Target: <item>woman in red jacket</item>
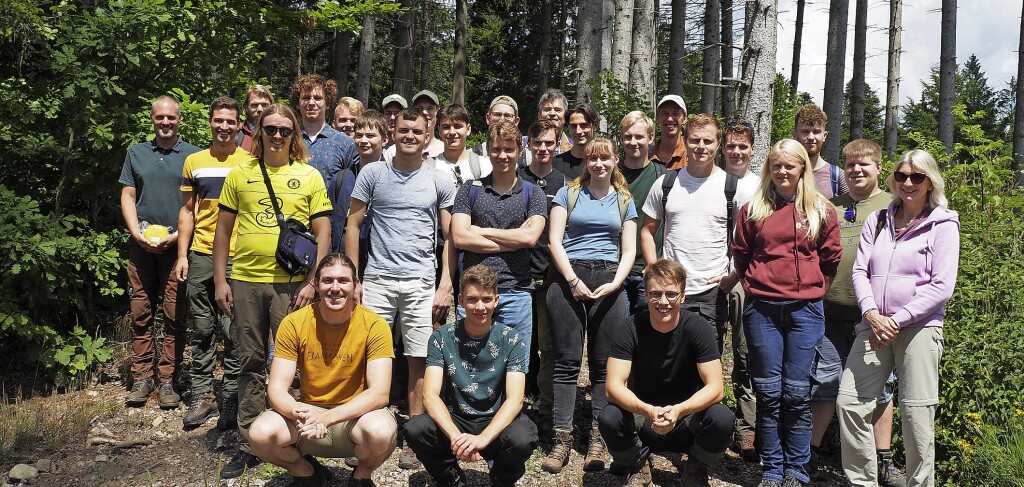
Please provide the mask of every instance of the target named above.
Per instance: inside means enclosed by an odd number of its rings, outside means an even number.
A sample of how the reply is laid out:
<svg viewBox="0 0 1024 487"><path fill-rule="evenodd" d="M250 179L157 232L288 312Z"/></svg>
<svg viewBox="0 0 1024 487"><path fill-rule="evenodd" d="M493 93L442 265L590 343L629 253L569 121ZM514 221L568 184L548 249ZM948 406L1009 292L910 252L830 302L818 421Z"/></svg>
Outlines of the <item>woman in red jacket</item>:
<svg viewBox="0 0 1024 487"><path fill-rule="evenodd" d="M803 146L797 141L784 139L770 149L757 194L739 212L735 238L732 246L736 275L741 278L748 300L744 313L745 332L749 349L750 372L757 400L756 430L763 469L761 487L793 487L805 485L810 481L804 467L810 456L811 415L809 406L810 372L816 345L824 333L823 297L836 272L841 256L840 234L837 217L832 205L815 189L811 163Z"/></svg>

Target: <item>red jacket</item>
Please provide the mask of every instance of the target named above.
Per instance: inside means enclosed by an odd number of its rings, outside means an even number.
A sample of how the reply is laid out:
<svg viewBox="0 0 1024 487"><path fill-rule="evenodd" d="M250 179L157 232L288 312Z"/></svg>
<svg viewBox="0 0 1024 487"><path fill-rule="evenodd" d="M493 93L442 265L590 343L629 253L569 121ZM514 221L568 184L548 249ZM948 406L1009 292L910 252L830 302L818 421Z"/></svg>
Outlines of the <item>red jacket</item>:
<svg viewBox="0 0 1024 487"><path fill-rule="evenodd" d="M791 300L809 300L822 298L826 293L825 276L834 277L841 259L842 250L837 215L832 205L827 205L827 217L816 241L807 240L807 220L798 216L793 202L777 199L775 211L767 220L756 222L748 220L749 204L744 206L738 214L735 235L732 245L734 264L737 272L744 280L744 291L753 298L776 301Z"/></svg>

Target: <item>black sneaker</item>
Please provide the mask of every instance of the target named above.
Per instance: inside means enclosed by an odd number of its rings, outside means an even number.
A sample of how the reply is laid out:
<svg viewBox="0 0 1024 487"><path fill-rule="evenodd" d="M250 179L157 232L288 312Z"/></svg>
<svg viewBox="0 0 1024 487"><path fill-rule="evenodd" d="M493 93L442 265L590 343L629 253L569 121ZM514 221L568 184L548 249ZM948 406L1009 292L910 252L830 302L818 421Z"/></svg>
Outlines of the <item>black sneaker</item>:
<svg viewBox="0 0 1024 487"><path fill-rule="evenodd" d="M237 397L233 395L230 397L223 399L220 412L220 415L217 422L216 428L220 430L231 430L237 428L237 420L238 406Z"/></svg>
<svg viewBox="0 0 1024 487"><path fill-rule="evenodd" d="M823 474L820 470L819 466L820 464L820 456L812 446L808 462L805 465L805 470L809 478L813 480L820 479Z"/></svg>
<svg viewBox="0 0 1024 487"><path fill-rule="evenodd" d="M125 400L126 406L133 407L140 407L144 406L152 394L156 389L154 379L151 377L146 379L135 380L129 393Z"/></svg>
<svg viewBox="0 0 1024 487"><path fill-rule="evenodd" d="M183 426L186 431L199 427L210 418L218 415L219 413L215 397L211 394L192 395L189 403L188 408L183 418Z"/></svg>
<svg viewBox="0 0 1024 487"><path fill-rule="evenodd" d="M220 475L220 479L229 479L236 478L242 475L246 470L251 469L261 464L262 460L254 454L239 450L221 470Z"/></svg>
<svg viewBox="0 0 1024 487"><path fill-rule="evenodd" d="M357 479L353 477L349 477L348 487L376 487L375 483L370 479Z"/></svg>
<svg viewBox="0 0 1024 487"><path fill-rule="evenodd" d="M333 473L319 462L314 456L308 454L302 456L313 468L313 474L306 477L295 477L291 485L294 487L325 487L333 477Z"/></svg>
<svg viewBox="0 0 1024 487"><path fill-rule="evenodd" d="M907 487L906 478L904 472L896 466L891 454L885 455L879 455L877 464L878 472L878 482L881 487Z"/></svg>
<svg viewBox="0 0 1024 487"><path fill-rule="evenodd" d="M516 484L516 480L511 480L502 478L490 473L489 476L490 485L493 487L514 487Z"/></svg>

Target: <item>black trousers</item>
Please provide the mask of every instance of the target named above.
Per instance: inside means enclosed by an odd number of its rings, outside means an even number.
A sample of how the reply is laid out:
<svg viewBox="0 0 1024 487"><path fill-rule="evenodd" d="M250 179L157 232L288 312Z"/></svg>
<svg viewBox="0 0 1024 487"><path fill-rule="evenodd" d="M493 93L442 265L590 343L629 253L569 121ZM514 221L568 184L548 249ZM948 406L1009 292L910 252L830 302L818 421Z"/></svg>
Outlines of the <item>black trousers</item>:
<svg viewBox="0 0 1024 487"><path fill-rule="evenodd" d="M521 412L518 417L510 423L488 447L480 451L481 456L492 463L490 474L504 482L514 483L525 474L525 463L529 459L538 440L536 425ZM412 417L405 425L406 441L426 470L439 484L454 481L460 474L457 459L451 449L451 441L427 413ZM452 413L452 420L463 433L480 434L489 424L493 418L464 418Z"/></svg>
<svg viewBox="0 0 1024 487"><path fill-rule="evenodd" d="M664 452L686 453L709 465L718 460L724 453L733 435L735 416L728 407L720 403L715 404L707 409L693 413L678 420L675 428L664 436L654 432L649 420L610 403L603 410L599 419L599 429L615 463L632 467L651 453Z"/></svg>

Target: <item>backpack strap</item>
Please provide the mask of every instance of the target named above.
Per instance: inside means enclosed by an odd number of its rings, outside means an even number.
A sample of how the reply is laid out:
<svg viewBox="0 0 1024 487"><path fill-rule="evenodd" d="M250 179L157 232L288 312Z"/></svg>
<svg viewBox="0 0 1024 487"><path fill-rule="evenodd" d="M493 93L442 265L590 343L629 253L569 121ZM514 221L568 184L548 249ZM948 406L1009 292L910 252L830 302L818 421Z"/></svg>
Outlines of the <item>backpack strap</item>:
<svg viewBox="0 0 1024 487"><path fill-rule="evenodd" d="M480 157L476 154L470 151L469 160L470 172L474 179L480 179L482 172L481 168Z"/></svg>
<svg viewBox="0 0 1024 487"><path fill-rule="evenodd" d="M479 196L482 190L482 183L478 180L474 180L470 182L469 191L469 196L470 208L471 212L475 206L475 202Z"/></svg>
<svg viewBox="0 0 1024 487"><path fill-rule="evenodd" d="M839 169L833 164L829 163L830 182L832 191L832 196L838 196L840 188L839 177Z"/></svg>
<svg viewBox="0 0 1024 487"><path fill-rule="evenodd" d="M568 222L570 216L578 201L580 197L582 188L574 186L569 186L567 192L567 205L566 209L567 213L566 221Z"/></svg>
<svg viewBox="0 0 1024 487"><path fill-rule="evenodd" d="M524 210L524 222L529 218L530 202L531 197L535 186L531 183L519 177L523 188Z"/></svg>
<svg viewBox="0 0 1024 487"><path fill-rule="evenodd" d="M662 196L661 200L663 213L662 216L663 221L665 217L664 213L667 206L667 202L668 196L671 191L678 176L678 170L672 170L664 173L662 183Z"/></svg>
<svg viewBox="0 0 1024 487"><path fill-rule="evenodd" d="M887 209L881 209L878 213L875 227L874 236L876 241L878 237L883 230L887 219Z"/></svg>
<svg viewBox="0 0 1024 487"><path fill-rule="evenodd" d="M736 194L739 179L736 175L726 172L726 181L724 191L727 204L727 258L731 261L732 255L731 246L735 222L735 214L736 212L734 199Z"/></svg>
<svg viewBox="0 0 1024 487"><path fill-rule="evenodd" d="M626 196L621 193L617 193L617 201L620 219L620 222L624 223L626 220L626 215L628 211L628 205L631 198L630 196ZM621 232L621 225L620 230Z"/></svg>

